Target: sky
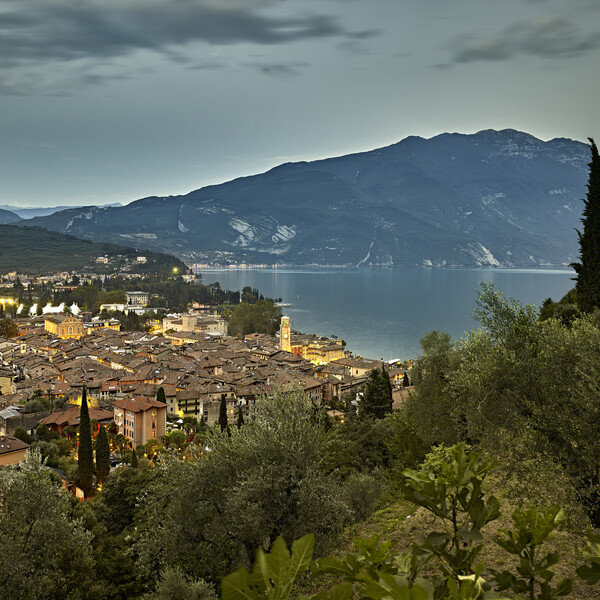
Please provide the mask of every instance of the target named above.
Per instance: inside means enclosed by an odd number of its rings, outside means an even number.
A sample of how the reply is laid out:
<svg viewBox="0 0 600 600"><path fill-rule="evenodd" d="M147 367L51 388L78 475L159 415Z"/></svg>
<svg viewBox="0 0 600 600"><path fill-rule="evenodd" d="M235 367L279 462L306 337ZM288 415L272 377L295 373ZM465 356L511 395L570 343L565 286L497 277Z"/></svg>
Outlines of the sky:
<svg viewBox="0 0 600 600"><path fill-rule="evenodd" d="M287 0L0 0L0 205L41 206L124 203L152 195L180 195L207 185L265 171L281 163L343 155L389 145L413 134L428 138L443 132L473 133L483 129L519 129L542 139L600 137L600 2L593 0Z"/></svg>

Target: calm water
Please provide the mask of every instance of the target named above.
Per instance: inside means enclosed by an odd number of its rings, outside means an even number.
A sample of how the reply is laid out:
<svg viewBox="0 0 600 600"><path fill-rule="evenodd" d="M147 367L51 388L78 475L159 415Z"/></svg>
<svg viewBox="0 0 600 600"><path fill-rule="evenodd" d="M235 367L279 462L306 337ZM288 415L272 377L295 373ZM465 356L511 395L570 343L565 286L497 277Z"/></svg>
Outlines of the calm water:
<svg viewBox="0 0 600 600"><path fill-rule="evenodd" d="M344 339L354 354L372 358L399 358L403 360L414 357L420 352L419 340L427 332L434 329L446 331L454 337L461 337L465 331L478 326L470 317L476 298L476 290L482 281L490 281L507 296L539 306L548 296L558 301L573 285L571 270L487 269L439 269L395 268L391 269L300 269L212 270L202 271L203 283L218 281L224 289L238 290L247 285L258 288L263 295L282 299L292 305L281 310L291 318L292 328L303 332L337 336Z"/></svg>

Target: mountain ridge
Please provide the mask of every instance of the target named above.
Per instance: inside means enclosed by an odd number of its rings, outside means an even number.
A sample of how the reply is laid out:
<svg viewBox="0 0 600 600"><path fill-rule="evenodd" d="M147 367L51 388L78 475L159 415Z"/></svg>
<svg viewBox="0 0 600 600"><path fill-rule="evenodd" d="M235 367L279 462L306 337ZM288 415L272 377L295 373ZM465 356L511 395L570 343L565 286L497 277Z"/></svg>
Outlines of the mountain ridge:
<svg viewBox="0 0 600 600"><path fill-rule="evenodd" d="M475 134L444 133L429 139L412 136L383 148L308 162L284 163L265 172L194 190L186 195L141 198L123 207L70 209L23 222L98 241L129 244L176 255L185 262L274 263L292 265L509 267L566 266L576 258L578 248L576 231L583 207L590 148L581 142L560 138L544 142L525 132L484 130Z"/></svg>

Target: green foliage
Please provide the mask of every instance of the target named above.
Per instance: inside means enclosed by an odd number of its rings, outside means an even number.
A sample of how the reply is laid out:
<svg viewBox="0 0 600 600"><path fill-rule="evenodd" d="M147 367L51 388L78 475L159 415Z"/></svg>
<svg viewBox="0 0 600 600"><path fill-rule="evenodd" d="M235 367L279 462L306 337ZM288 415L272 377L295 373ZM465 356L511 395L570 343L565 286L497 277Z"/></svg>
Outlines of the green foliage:
<svg viewBox="0 0 600 600"><path fill-rule="evenodd" d="M18 335L19 330L17 324L10 318L6 317L1 319L0 320L0 337L8 338L12 338Z"/></svg>
<svg viewBox="0 0 600 600"><path fill-rule="evenodd" d="M276 307L271 300L259 300L255 304L250 304L246 302L242 302L234 308L229 319L228 330L229 335L236 336L238 335L243 336L252 333L265 333L273 335L278 331L282 315L280 307Z"/></svg>
<svg viewBox="0 0 600 600"><path fill-rule="evenodd" d="M249 304L254 304L258 301L259 297L259 293L257 289L254 289L250 286L246 286L242 289L241 302L245 302Z"/></svg>
<svg viewBox="0 0 600 600"><path fill-rule="evenodd" d="M166 567L163 571L154 591L143 596L143 600L218 600L218 597L212 585L201 579L191 579L187 577L182 569Z"/></svg>
<svg viewBox="0 0 600 600"><path fill-rule="evenodd" d="M600 156L596 145L593 139L589 138L591 155L591 161L589 165L589 177L587 187L587 195L584 201L584 208L582 217L583 231L578 233L580 249L579 262L570 265L576 270L576 290L578 307L584 312L591 312L596 308L600 307Z"/></svg>
<svg viewBox="0 0 600 600"><path fill-rule="evenodd" d="M390 463L392 456L388 445L394 436L393 416L389 415L384 419L353 419L334 425L327 437L327 450L323 458L323 469L341 479L345 479L354 472L371 473L378 469L387 467Z"/></svg>
<svg viewBox="0 0 600 600"><path fill-rule="evenodd" d="M40 453L32 451L20 469L0 468L0 504L2 511L0 522L0 545L3 549L4 558L0 562L0 598L14 600L64 600L83 597L94 578L94 567L91 544L92 537L73 514L73 506L68 495L59 488L50 472L42 466Z"/></svg>
<svg viewBox="0 0 600 600"><path fill-rule="evenodd" d="M456 422L452 415L454 408L451 391L450 378L456 369L457 355L453 343L448 333L434 330L425 335L420 341L423 353L416 361L412 373L412 380L416 390L409 398L405 407L407 414L426 444L430 445L436 443L453 444L460 440L460 435Z"/></svg>
<svg viewBox="0 0 600 600"><path fill-rule="evenodd" d="M32 436L29 435L25 429L21 428L17 428L14 433L14 437L15 437L28 444L31 444L34 440Z"/></svg>
<svg viewBox="0 0 600 600"><path fill-rule="evenodd" d="M26 414L30 413L41 412L49 410L50 404L42 398L35 398L35 397L23 405L22 412Z"/></svg>
<svg viewBox="0 0 600 600"><path fill-rule="evenodd" d="M183 269L187 268L182 262L173 256L143 250L148 262L144 265L136 264L136 258L140 251L128 247L105 243L96 243L37 227L19 227L11 225L0 225L0 233L3 251L0 257L0 272L16 271L41 274L62 271L80 270L87 266L93 265L96 272L103 268L95 262L97 257L107 254L115 257L121 255L129 258L129 263L135 272L170 272L174 266ZM122 262L115 262L113 269L117 269Z"/></svg>
<svg viewBox="0 0 600 600"><path fill-rule="evenodd" d="M477 573L476 560L482 548L482 538L481 530L486 524L500 517L500 504L494 496L485 497L481 486L495 463L481 451L471 451L462 443L448 449L438 448L428 455L420 470L408 470L404 473L406 480L402 487L404 498L426 509L440 519L444 530L430 533L424 541L413 543L413 555L419 558L419 568L436 558L443 574L456 580L460 576L469 576ZM445 593L448 585L445 581L439 589Z"/></svg>
<svg viewBox="0 0 600 600"><path fill-rule="evenodd" d="M218 423L220 427L221 432L225 432L228 428L228 424L227 409L226 398L225 394L222 394L220 402L219 415Z"/></svg>
<svg viewBox="0 0 600 600"><path fill-rule="evenodd" d="M240 428L243 426L244 422L244 417L243 412L241 404L239 407L238 405L238 410L237 427Z"/></svg>
<svg viewBox="0 0 600 600"><path fill-rule="evenodd" d="M79 439L77 484L84 492L86 496L90 494L93 486L93 475L94 471L92 441L91 434L91 425L89 415L87 400L87 392L84 385L82 393L82 397L80 413Z"/></svg>
<svg viewBox="0 0 600 600"><path fill-rule="evenodd" d="M560 561L560 554L550 552L542 553L540 548L546 541L559 524L565 520L565 516L561 508L556 505L543 510L530 509L522 511L518 509L512 516L515 528L511 530L500 530L503 536L496 538L496 543L509 553L519 558L519 564L516 575L506 571L498 572L494 570L496 589L502 591L510 588L515 594L523 594L532 600L549 600L569 594L572 589L572 578L565 578L554 587L550 585L555 573L549 569Z"/></svg>
<svg viewBox="0 0 600 600"><path fill-rule="evenodd" d="M104 426L101 424L96 439L96 471L98 484L102 485L106 480L110 472L110 452L107 433Z"/></svg>
<svg viewBox="0 0 600 600"><path fill-rule="evenodd" d="M161 385L158 390L156 396L156 400L162 402L166 404L167 403L166 399L166 395L163 387Z"/></svg>
<svg viewBox="0 0 600 600"><path fill-rule="evenodd" d="M366 384L365 391L360 402L360 414L367 415L380 419L384 418L386 414L392 413L392 389L388 373L383 366L380 370L376 368L370 371Z"/></svg>
<svg viewBox="0 0 600 600"><path fill-rule="evenodd" d="M600 528L587 533L588 540L583 555L584 559L590 563L589 565L583 565L577 569L577 575L587 583L590 585L596 585L600 580Z"/></svg>
<svg viewBox="0 0 600 600"><path fill-rule="evenodd" d="M38 440L44 441L48 442L59 437L57 432L51 430L46 424L41 424L36 427L35 433Z"/></svg>
<svg viewBox="0 0 600 600"><path fill-rule="evenodd" d="M193 576L213 581L230 571L250 564L258 544L267 547L279 536L292 540L311 532L316 536L316 552L322 553L336 544L351 516L339 485L321 471L321 464L326 451L324 430L305 401L301 390L294 393L277 393L271 398L257 400L255 418L240 428L232 428L229 436L213 430L207 433L201 446L190 446L191 460L180 461L164 459L153 468L159 472L156 482L144 495L143 520L157 525L146 530L134 547L148 571L179 565Z"/></svg>
<svg viewBox="0 0 600 600"><path fill-rule="evenodd" d="M290 553L283 538L279 537L275 540L269 553L265 553L262 549L258 549L253 568L251 574L243 568L223 578L222 583L222 600L286 600L290 597L293 587L299 576L307 570L312 558L315 540L314 535L308 534L293 542Z"/></svg>

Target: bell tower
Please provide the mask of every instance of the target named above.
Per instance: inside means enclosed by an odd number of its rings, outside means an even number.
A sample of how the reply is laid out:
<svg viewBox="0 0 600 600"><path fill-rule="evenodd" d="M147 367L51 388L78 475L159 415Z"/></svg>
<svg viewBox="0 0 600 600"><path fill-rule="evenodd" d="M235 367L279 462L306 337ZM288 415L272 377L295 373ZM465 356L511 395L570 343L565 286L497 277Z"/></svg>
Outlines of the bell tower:
<svg viewBox="0 0 600 600"><path fill-rule="evenodd" d="M291 331L290 320L288 316L284 316L281 318L280 333L280 349L284 351L291 352Z"/></svg>

